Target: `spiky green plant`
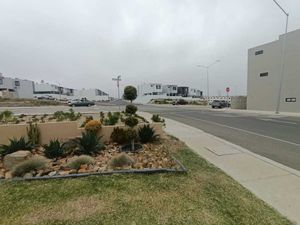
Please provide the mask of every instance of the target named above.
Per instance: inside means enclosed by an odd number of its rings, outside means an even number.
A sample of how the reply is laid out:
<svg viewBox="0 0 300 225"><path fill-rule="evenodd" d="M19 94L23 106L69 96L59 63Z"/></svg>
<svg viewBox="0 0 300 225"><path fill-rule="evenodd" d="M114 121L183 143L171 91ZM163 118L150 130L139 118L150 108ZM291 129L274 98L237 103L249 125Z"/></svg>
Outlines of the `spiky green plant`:
<svg viewBox="0 0 300 225"><path fill-rule="evenodd" d="M149 126L151 125L144 125L143 127L139 128L138 133L139 138L142 144L143 143L147 143L156 141L158 139L158 135L156 133L155 135L155 130L151 127Z"/></svg>
<svg viewBox="0 0 300 225"><path fill-rule="evenodd" d="M31 123L29 123L29 127L26 127L27 132L28 140L33 146L38 146L36 145L40 144L40 131L36 123L35 124Z"/></svg>
<svg viewBox="0 0 300 225"><path fill-rule="evenodd" d="M98 135L93 132L85 132L87 133L82 133L82 136L74 139L74 141L77 145L78 148L76 152L78 154L82 154L91 155L97 153L103 149L104 148L104 144L101 142L101 138L97 136Z"/></svg>
<svg viewBox="0 0 300 225"><path fill-rule="evenodd" d="M50 140L49 144L43 146L45 150L44 149L44 153L46 157L51 159L56 158L62 157L65 153L64 148L64 144L61 144L58 139L53 139L55 140Z"/></svg>
<svg viewBox="0 0 300 225"><path fill-rule="evenodd" d="M15 120L14 114L10 111L8 110L6 110L0 113L0 121L4 123L7 123Z"/></svg>
<svg viewBox="0 0 300 225"><path fill-rule="evenodd" d="M4 155L10 154L20 150L31 150L32 148L32 144L30 142L26 141L24 137L22 137L19 139L15 138L11 139L9 139L10 143L7 145L1 145L0 149L1 148L2 149L1 154Z"/></svg>

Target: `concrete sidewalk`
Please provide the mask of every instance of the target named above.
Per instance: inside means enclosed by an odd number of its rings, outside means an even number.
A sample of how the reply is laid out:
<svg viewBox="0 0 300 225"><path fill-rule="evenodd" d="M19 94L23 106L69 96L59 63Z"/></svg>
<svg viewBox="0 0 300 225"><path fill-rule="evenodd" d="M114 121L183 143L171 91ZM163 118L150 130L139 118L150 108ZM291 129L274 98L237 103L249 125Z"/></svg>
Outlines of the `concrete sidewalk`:
<svg viewBox="0 0 300 225"><path fill-rule="evenodd" d="M198 129L170 119L166 119L166 126L165 131L170 134L175 136L186 143L187 145L202 157L221 169L261 199L276 209L282 214L294 222L300 225L300 171L295 170L253 153L241 147L206 133ZM147 113L140 114L150 121L151 115Z"/></svg>

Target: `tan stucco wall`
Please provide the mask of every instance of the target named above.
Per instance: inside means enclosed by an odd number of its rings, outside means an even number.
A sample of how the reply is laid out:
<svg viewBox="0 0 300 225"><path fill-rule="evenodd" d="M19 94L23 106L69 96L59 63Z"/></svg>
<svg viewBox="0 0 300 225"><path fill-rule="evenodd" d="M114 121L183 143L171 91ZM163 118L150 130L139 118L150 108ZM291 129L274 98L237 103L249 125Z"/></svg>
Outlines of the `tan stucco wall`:
<svg viewBox="0 0 300 225"><path fill-rule="evenodd" d="M247 109L258 110L275 111L277 103L281 71L281 53L283 37L281 35L279 40L253 48L248 50L248 64ZM280 104L280 111L285 112L300 112L300 90L299 86L300 82L300 65L299 61L300 57L300 29L289 33L288 32L286 46L286 54L284 78L282 86L282 92ZM297 98L297 102L291 103L285 101L286 98ZM264 77L260 77L259 74L264 72L268 72L270 76ZM255 52L262 49L264 53L256 56Z"/></svg>
<svg viewBox="0 0 300 225"><path fill-rule="evenodd" d="M38 126L40 130L41 134L41 144L47 144L52 139L59 139L60 141L64 141L70 138L74 138L81 135L84 130L83 128L78 128L77 122L52 122L48 123L39 123ZM12 125L0 125L0 144L9 144L9 139L14 138L19 138L23 136L26 137L27 135L26 128L29 125L21 124L16 124ZM109 142L111 134L116 126L102 126L101 131L100 129L99 135L103 137L100 139L104 142ZM155 129L156 134L161 135L163 131L161 123L153 123L149 125ZM117 127L126 128L125 126L121 125ZM139 124L137 127L143 126L145 124Z"/></svg>

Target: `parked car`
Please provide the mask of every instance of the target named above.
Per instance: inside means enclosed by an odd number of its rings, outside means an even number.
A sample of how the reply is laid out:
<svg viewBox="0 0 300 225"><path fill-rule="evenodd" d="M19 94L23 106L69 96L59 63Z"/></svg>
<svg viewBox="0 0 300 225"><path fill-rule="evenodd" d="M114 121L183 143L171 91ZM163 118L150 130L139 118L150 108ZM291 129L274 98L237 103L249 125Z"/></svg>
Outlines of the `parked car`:
<svg viewBox="0 0 300 225"><path fill-rule="evenodd" d="M50 95L45 95L37 97L37 99L42 100L55 100L55 98Z"/></svg>
<svg viewBox="0 0 300 225"><path fill-rule="evenodd" d="M70 101L69 106L75 107L76 106L89 106L87 107L95 105L95 103L86 99L87 98L83 98L80 100L74 100Z"/></svg>
<svg viewBox="0 0 300 225"><path fill-rule="evenodd" d="M230 103L224 100L214 100L211 105L213 109L214 108L221 108L230 107Z"/></svg>
<svg viewBox="0 0 300 225"><path fill-rule="evenodd" d="M186 105L189 103L187 101L183 99L179 99L179 100L174 101L173 100L172 105Z"/></svg>

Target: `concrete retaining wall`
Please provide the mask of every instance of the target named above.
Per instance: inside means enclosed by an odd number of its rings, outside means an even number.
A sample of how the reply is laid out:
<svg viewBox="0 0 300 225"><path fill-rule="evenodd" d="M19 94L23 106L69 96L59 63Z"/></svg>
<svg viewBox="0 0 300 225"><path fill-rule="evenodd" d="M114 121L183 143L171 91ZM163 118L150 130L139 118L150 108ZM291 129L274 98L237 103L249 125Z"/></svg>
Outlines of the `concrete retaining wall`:
<svg viewBox="0 0 300 225"><path fill-rule="evenodd" d="M41 144L48 144L51 139L58 139L61 141L65 141L71 138L74 138L81 135L82 132L84 132L84 128L78 128L78 122L50 122L48 123L37 123L38 127L41 133ZM21 136L27 137L26 127L30 125L26 124L15 124L11 125L0 125L0 144L8 144L10 139L15 137L19 139ZM115 127L126 128L124 125L119 125L117 126L102 126L101 130L99 131L99 135L102 136L102 142L109 142L111 134ZM152 123L149 125L155 129L156 134L161 135L163 131L161 123ZM136 127L139 128L145 124L140 124Z"/></svg>
<svg viewBox="0 0 300 225"><path fill-rule="evenodd" d="M231 99L231 108L234 109L247 109L247 96L232 96Z"/></svg>

